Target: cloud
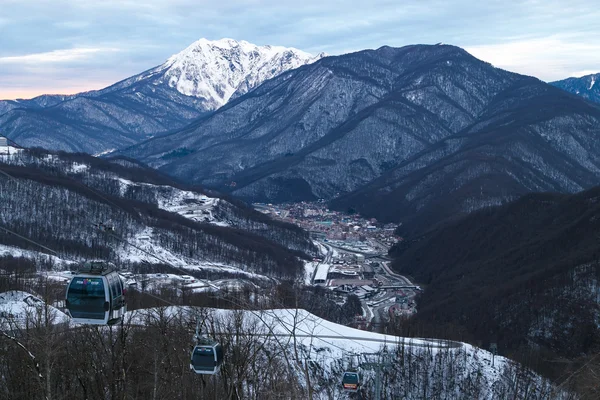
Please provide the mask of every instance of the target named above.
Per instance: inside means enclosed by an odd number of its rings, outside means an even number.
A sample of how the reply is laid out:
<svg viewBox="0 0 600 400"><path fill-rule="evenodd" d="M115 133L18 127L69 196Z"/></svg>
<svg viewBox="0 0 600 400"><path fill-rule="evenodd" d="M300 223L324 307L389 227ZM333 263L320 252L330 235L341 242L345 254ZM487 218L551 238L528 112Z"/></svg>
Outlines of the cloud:
<svg viewBox="0 0 600 400"><path fill-rule="evenodd" d="M579 38L555 36L549 37L508 41L504 43L474 46L467 46L465 49L474 56L490 63L497 67L537 77L543 80L550 81L563 79L572 76L581 76L583 72L600 71L600 44L595 41L584 42Z"/></svg>
<svg viewBox="0 0 600 400"><path fill-rule="evenodd" d="M29 54L17 56L10 56L0 57L0 64L12 63L29 64L52 63L66 63L74 61L89 59L93 55L100 53L113 52L121 51L116 48L72 48L74 49L56 50L48 52Z"/></svg>
<svg viewBox="0 0 600 400"><path fill-rule="evenodd" d="M594 42L600 35L600 11L595 0L570 0L568 7L563 0L523 0L512 2L501 0L472 1L468 0L303 0L140 0L0 0L2 7L1 25L8 24L0 36L0 89L7 77L33 89L35 73L57 84L55 92L60 92L62 87L78 87L86 82L105 82L110 79L124 78L160 64L201 37L213 40L228 37L261 45L268 44L295 47L315 54L323 50L332 55L385 45L400 46L417 43L448 43L464 47L476 56L503 68L548 79L559 79L586 70L600 69L600 64L595 54L600 54ZM35 68L36 63L55 66L50 72Z"/></svg>

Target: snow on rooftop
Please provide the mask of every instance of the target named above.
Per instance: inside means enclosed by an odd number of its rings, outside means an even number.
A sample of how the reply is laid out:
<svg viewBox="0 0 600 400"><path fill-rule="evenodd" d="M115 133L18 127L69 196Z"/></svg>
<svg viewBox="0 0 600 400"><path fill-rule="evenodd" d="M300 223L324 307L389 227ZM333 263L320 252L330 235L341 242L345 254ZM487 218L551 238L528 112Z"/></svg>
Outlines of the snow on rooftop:
<svg viewBox="0 0 600 400"><path fill-rule="evenodd" d="M317 281L326 280L327 278L330 266L329 264L320 264L319 266L318 264L316 275L315 273L314 281Z"/></svg>

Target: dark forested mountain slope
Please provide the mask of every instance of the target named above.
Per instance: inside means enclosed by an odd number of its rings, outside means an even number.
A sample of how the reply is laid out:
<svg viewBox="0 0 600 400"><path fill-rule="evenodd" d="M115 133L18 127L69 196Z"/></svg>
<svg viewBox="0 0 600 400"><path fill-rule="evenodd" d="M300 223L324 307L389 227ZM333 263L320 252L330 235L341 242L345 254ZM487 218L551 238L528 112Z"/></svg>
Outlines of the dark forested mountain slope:
<svg viewBox="0 0 600 400"><path fill-rule="evenodd" d="M0 116L0 128L4 135L24 146L35 146L70 151L85 151L93 154L133 144L154 134L183 126L203 113L199 99L181 94L165 85L161 85L150 82L141 82L114 91L110 88L105 91L85 93L55 104L45 107L32 106L28 103L13 108Z"/></svg>
<svg viewBox="0 0 600 400"><path fill-rule="evenodd" d="M378 177L383 172L474 123L496 95L521 77L496 69L454 46L417 46L398 48L384 47L336 57L327 57L315 63L283 74L267 82L249 94L230 103L214 114L201 119L182 131L137 145L123 152L186 180L223 188L233 186L233 193L247 198L276 201L334 197L338 193L350 192Z"/></svg>
<svg viewBox="0 0 600 400"><path fill-rule="evenodd" d="M449 217L467 213L486 206L497 205L529 192L575 192L600 184L600 108L577 97L530 78L522 78L505 91L501 92L485 110L476 123L449 137L386 172L378 179L350 194L333 201L332 206L342 209L352 207L367 215L384 220L393 220L404 224L404 232L423 231Z"/></svg>
<svg viewBox="0 0 600 400"><path fill-rule="evenodd" d="M229 99L247 92L266 80L282 72L313 61L317 58L296 49L273 46L256 46L244 41L239 42L229 39L214 41L201 39L168 60L163 64L98 91L93 91L67 96L44 95L30 100L0 101L0 132L23 146L32 146L71 151L82 151L94 154L131 145L159 133L181 128L196 118L225 104Z"/></svg>
<svg viewBox="0 0 600 400"><path fill-rule="evenodd" d="M413 276L416 281L427 285L419 303L419 312L414 323L427 326L428 334L458 335L473 341L497 342L505 354L517 354L519 348L535 349L556 356L571 358L594 351L599 344L600 332L597 323L600 313L600 302L598 295L600 272L598 240L600 233L600 187L574 195L552 194L529 194L512 203L475 212L463 218L435 229L424 235L409 237L392 248L393 266L396 271Z"/></svg>
<svg viewBox="0 0 600 400"><path fill-rule="evenodd" d="M592 74L577 78L573 77L558 81L552 82L550 84L557 87L574 94L579 95L587 99L600 104L600 73Z"/></svg>
<svg viewBox="0 0 600 400"><path fill-rule="evenodd" d="M410 219L417 215L419 229L449 216L504 202L533 191L574 192L600 183L599 155L600 107L535 79L501 70L479 60L457 47L416 45L399 48L384 47L336 57L327 57L315 63L283 74L181 131L136 145L124 152L181 179L227 190L238 196L257 201L295 201L319 198L332 199L331 206L340 210L355 209L366 215L411 225Z"/></svg>
<svg viewBox="0 0 600 400"><path fill-rule="evenodd" d="M10 179L3 174L0 178L0 225L60 252L63 257L80 259L99 258L111 260L121 264L139 261L141 257L154 264L158 261L94 228L94 224L110 221L115 227L116 234L142 247L149 248L179 265L198 265L209 261L267 275L290 278L303 273L301 258L315 251L307 233L298 227L272 220L237 201L230 201L214 193L179 185L153 170L124 159L103 160L80 154L49 154L42 151L25 151L0 160L0 169L17 179ZM3 231L0 235L0 244L22 247L37 251L44 251Z"/></svg>

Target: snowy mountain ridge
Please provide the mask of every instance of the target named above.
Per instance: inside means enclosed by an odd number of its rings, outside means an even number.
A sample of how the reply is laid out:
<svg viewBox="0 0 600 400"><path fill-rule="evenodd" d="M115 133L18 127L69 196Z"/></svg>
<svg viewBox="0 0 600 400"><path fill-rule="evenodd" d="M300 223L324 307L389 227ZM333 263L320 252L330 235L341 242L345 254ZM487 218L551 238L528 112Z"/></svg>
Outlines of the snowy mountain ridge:
<svg viewBox="0 0 600 400"><path fill-rule="evenodd" d="M315 56L294 48L288 48L281 46L260 46L244 41L238 41L226 38L214 41L202 38L169 59L150 74L162 73L169 86L174 88L184 95L205 98L212 104L213 109L219 108L232 98L245 94L265 81L285 71L311 63L325 56L323 52Z"/></svg>
<svg viewBox="0 0 600 400"><path fill-rule="evenodd" d="M222 106L229 100L242 95L278 74L320 59L324 54L313 56L297 49L278 46L259 46L243 41L224 39L213 41L200 39L162 64L116 83L103 89L66 96L54 95L43 95L30 100L0 101L0 129L4 135L16 141L23 146L32 146L95 154L132 145L138 142L174 129L182 128L194 120Z"/></svg>

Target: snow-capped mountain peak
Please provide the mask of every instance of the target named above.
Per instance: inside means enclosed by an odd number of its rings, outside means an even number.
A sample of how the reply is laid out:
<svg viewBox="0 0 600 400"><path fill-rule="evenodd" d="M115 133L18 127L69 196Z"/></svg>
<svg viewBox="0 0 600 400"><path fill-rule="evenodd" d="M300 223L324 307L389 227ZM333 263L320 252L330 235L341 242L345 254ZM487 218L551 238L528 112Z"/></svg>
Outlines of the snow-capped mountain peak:
<svg viewBox="0 0 600 400"><path fill-rule="evenodd" d="M202 38L192 44L181 52L170 57L158 70L162 72L164 77L164 82L183 94L206 99L209 108L215 109L220 107L232 98L240 96L269 79L287 70L293 69L313 62L323 57L323 53L316 56L294 48L288 48L281 46L258 46L245 41L238 41L228 38L212 41Z"/></svg>

